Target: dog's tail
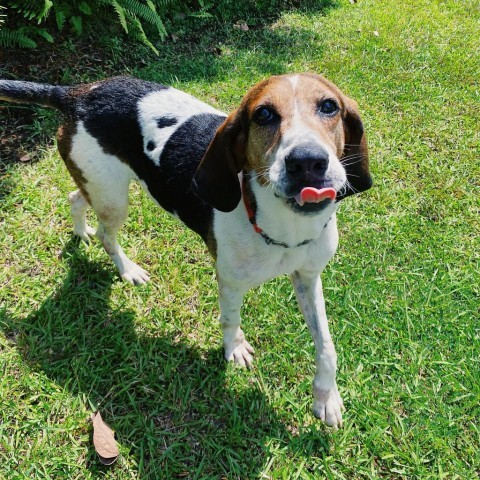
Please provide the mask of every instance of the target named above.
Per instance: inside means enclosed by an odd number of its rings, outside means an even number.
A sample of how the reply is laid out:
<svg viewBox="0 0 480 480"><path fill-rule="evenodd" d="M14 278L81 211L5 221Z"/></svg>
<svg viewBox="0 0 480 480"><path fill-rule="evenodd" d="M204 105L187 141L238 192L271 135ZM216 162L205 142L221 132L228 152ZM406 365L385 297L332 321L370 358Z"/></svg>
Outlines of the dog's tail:
<svg viewBox="0 0 480 480"><path fill-rule="evenodd" d="M66 96L70 87L64 86L57 86L32 82L12 80L0 80L0 100L21 103L32 103L44 106L58 108L56 109L64 110L66 102Z"/></svg>

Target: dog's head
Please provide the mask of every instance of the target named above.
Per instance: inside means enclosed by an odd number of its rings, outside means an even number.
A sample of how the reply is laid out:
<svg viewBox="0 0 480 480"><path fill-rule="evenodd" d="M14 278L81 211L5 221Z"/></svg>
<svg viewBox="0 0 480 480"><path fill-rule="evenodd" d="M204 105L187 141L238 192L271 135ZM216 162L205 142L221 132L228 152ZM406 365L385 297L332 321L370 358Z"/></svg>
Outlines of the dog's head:
<svg viewBox="0 0 480 480"><path fill-rule="evenodd" d="M218 130L203 158L193 179L193 187L199 197L217 209L228 212L236 208L241 198L241 189L238 178L239 171L252 172L260 185L270 189L275 196L284 200L291 208L300 213L316 213L334 199L318 200L304 200L300 193L307 187L312 191L335 190L337 200L370 188L372 181L369 173L367 141L356 103L344 95L336 86L319 75L307 74L272 77L253 86L243 99L239 108L230 114Z"/></svg>

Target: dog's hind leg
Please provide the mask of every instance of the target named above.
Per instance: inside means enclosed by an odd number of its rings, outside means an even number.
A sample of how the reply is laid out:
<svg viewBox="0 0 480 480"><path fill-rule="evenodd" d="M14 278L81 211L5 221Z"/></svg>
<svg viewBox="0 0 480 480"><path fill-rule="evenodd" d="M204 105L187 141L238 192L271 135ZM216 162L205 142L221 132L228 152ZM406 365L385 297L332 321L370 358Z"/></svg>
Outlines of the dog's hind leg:
<svg viewBox="0 0 480 480"><path fill-rule="evenodd" d="M96 235L101 241L104 247L116 266L122 279L128 282L136 285L145 283L149 281L149 274L142 268L127 257L118 242L117 235L127 216L127 205L119 207L118 204L114 210L110 205L107 211L96 212L99 218L99 226Z"/></svg>
<svg viewBox="0 0 480 480"><path fill-rule="evenodd" d="M70 204L72 217L74 225L73 233L77 235L83 240L88 243L91 236L95 235L95 230L88 225L86 221L86 212L89 206L87 201L81 191L79 189L72 192L68 195L68 200Z"/></svg>
<svg viewBox="0 0 480 480"><path fill-rule="evenodd" d="M116 266L122 279L128 282L136 285L146 283L149 279L148 273L142 268L128 258L119 244L117 238L118 233L127 217L128 209L128 189L131 177L126 169L124 172L117 171L116 176L110 184L106 179L101 183L98 184L88 183L88 193L92 207L96 214L99 221L99 225L97 230L96 235L102 243L105 250L109 255Z"/></svg>
<svg viewBox="0 0 480 480"><path fill-rule="evenodd" d="M145 284L149 279L148 273L128 258L123 251L117 240L117 235L127 216L128 210L128 193L130 181L136 177L134 172L116 156L106 153L99 144L97 140L86 131L82 124L78 124L73 139L67 142L59 134L59 149L72 176L80 187L81 192L74 192L69 197L75 226L73 231L83 237L92 233L86 228L85 213L89 203L98 218L99 224L96 234L118 269L121 277L126 281L133 284Z"/></svg>

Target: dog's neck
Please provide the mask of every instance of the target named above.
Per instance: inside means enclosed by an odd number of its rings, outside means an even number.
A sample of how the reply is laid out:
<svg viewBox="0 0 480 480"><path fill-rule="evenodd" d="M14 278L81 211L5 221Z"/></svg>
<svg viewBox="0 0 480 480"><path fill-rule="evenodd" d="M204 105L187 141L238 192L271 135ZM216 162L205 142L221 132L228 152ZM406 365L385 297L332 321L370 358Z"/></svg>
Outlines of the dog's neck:
<svg viewBox="0 0 480 480"><path fill-rule="evenodd" d="M294 211L284 200L275 196L271 188L260 186L253 173L249 172L242 175L242 196L246 212L253 229L261 236L267 244L287 248L296 248L306 245L320 237L324 229L338 208L338 204L332 204L317 214L303 215Z"/></svg>

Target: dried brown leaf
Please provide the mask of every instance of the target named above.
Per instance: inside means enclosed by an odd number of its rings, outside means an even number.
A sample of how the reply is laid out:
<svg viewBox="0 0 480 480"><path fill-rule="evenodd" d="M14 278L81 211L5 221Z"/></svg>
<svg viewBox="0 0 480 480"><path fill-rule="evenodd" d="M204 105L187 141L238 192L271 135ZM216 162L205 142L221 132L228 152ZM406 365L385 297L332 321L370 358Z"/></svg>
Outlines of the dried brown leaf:
<svg viewBox="0 0 480 480"><path fill-rule="evenodd" d="M250 29L245 21L238 21L235 25L234 23L234 28L237 29L244 31L248 31Z"/></svg>
<svg viewBox="0 0 480 480"><path fill-rule="evenodd" d="M97 412L92 415L93 427L93 441L95 449L102 463L106 465L114 464L119 454L118 446L114 438L114 432L102 419L100 412Z"/></svg>

